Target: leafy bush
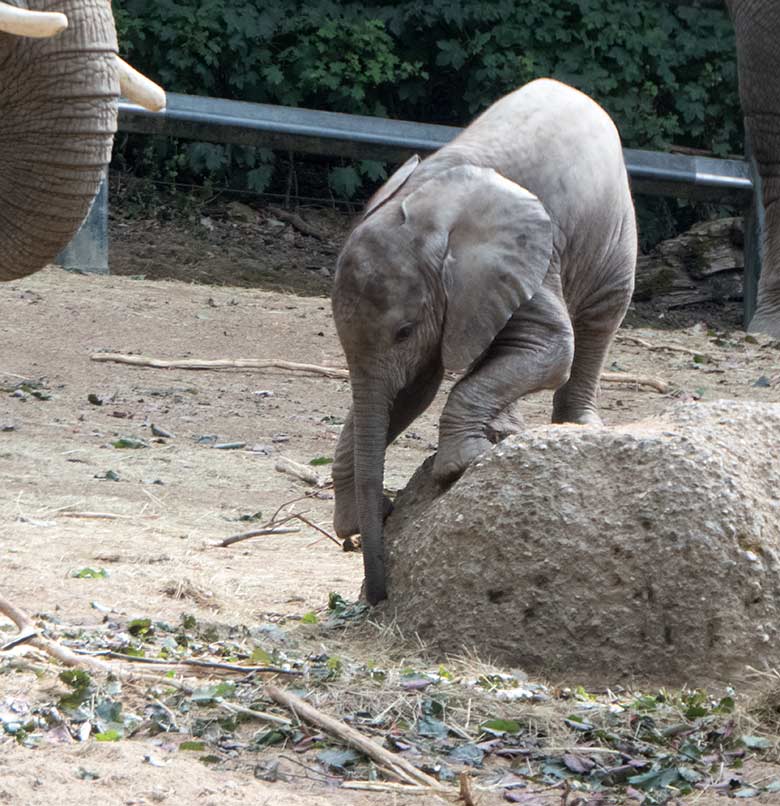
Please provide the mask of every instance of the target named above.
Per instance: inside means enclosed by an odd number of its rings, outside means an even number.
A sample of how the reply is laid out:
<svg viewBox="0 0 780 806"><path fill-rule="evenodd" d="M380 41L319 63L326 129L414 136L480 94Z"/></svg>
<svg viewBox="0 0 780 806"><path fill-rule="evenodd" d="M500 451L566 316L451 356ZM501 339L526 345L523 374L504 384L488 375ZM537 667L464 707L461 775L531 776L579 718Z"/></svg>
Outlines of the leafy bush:
<svg viewBox="0 0 780 806"><path fill-rule="evenodd" d="M171 91L462 125L502 94L536 77L548 74L573 85L600 101L615 119L627 146L664 149L675 143L719 153L742 152L741 115L738 102L733 31L724 9L679 6L670 0L527 0L402 0L398 2L339 3L327 0L113 0L123 54ZM271 179L272 160L238 147L191 145L176 148L187 157L180 169L222 180L239 170L255 190L263 190ZM329 184L337 195L351 196L385 176L384 166L370 163L340 166L330 171Z"/></svg>

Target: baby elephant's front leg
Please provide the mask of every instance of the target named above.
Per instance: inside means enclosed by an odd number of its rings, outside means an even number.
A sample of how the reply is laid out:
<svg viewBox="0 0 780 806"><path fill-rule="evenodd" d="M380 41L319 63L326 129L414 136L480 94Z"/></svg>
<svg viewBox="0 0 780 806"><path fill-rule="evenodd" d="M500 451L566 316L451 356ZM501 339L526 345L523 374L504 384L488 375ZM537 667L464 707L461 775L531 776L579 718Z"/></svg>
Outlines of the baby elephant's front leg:
<svg viewBox="0 0 780 806"><path fill-rule="evenodd" d="M517 311L497 337L486 354L471 372L459 381L451 391L440 420L439 446L434 465L434 474L440 482L449 482L460 476L469 464L491 447L488 429L494 418L515 400L529 393L543 389L556 389L566 383L570 373L574 349L572 326L565 306L556 292L544 286L532 300Z"/></svg>

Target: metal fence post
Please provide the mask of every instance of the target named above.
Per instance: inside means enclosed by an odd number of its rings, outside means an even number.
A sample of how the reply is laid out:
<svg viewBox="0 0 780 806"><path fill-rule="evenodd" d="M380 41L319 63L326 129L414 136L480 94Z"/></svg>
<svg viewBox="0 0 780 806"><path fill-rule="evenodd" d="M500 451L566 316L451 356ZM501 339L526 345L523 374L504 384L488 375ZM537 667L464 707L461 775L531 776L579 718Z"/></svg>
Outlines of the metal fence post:
<svg viewBox="0 0 780 806"><path fill-rule="evenodd" d="M759 279L763 262L765 219L765 212L763 202L762 181L746 134L746 157L749 164L753 185L753 192L750 207L746 209L744 220L744 278L743 296L744 326L748 327L756 308Z"/></svg>
<svg viewBox="0 0 780 806"><path fill-rule="evenodd" d="M108 171L106 170L95 199L90 210L80 228L71 241L53 262L66 269L73 269L90 273L109 274L108 249Z"/></svg>

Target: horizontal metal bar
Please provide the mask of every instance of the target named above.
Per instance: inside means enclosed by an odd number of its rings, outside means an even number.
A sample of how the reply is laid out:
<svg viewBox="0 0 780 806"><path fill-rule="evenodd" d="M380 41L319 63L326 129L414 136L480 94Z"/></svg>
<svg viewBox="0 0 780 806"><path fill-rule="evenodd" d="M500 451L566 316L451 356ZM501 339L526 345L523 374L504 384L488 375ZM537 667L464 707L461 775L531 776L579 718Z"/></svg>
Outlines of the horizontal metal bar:
<svg viewBox="0 0 780 806"><path fill-rule="evenodd" d="M330 156L345 156L360 159L402 160L413 153L429 154L452 140L462 130L456 127L245 102L169 93L167 110L161 113L152 113L124 101L120 103L119 129L130 132L171 136L200 141L251 145ZM635 193L667 195L748 205L752 199L753 185L748 164L740 161L670 154L625 148L626 163Z"/></svg>

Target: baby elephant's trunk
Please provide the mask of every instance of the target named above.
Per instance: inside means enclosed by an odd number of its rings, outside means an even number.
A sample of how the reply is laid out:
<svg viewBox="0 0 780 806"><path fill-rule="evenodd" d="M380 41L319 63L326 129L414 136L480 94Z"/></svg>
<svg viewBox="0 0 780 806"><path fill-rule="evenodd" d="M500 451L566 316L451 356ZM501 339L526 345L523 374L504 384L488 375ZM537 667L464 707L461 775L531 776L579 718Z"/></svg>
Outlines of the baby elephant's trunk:
<svg viewBox="0 0 780 806"><path fill-rule="evenodd" d="M355 488L364 564L366 598L372 606L386 598L383 539L383 490L385 449L388 432L390 407L384 395L372 384L358 383L353 378L353 409Z"/></svg>

